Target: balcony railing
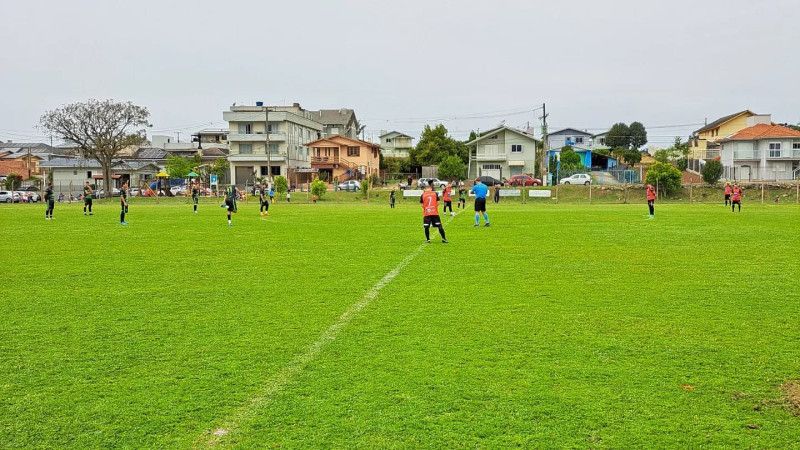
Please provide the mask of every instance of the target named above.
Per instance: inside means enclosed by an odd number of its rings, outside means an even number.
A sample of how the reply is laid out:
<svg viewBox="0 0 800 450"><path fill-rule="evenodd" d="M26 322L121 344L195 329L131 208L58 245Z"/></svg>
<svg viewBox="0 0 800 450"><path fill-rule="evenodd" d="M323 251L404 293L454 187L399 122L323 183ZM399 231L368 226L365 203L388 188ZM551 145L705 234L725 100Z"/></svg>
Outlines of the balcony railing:
<svg viewBox="0 0 800 450"><path fill-rule="evenodd" d="M714 159L720 157L720 150L716 149L712 150L706 150L705 158L703 159Z"/></svg>
<svg viewBox="0 0 800 450"><path fill-rule="evenodd" d="M264 133L232 133L228 135L228 142L266 142L268 136ZM269 141L286 141L286 134L283 132L269 132Z"/></svg>
<svg viewBox="0 0 800 450"><path fill-rule="evenodd" d="M311 164L337 164L340 162L338 156L311 156Z"/></svg>

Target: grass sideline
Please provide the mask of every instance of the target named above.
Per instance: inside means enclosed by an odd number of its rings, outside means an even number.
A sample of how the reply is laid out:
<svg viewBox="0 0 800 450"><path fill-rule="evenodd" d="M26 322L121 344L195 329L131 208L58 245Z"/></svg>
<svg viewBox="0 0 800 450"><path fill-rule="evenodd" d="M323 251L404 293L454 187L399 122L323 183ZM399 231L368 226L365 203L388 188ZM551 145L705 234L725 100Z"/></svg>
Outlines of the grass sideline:
<svg viewBox="0 0 800 450"><path fill-rule="evenodd" d="M426 246L321 353L221 443L226 446L403 447L645 447L706 446L791 447L800 441L800 421L784 403L781 387L800 376L800 332L796 226L800 206L745 204L741 215L720 206L658 204L655 221L646 221L644 205L489 205L493 228L473 228L469 210L446 227L451 244ZM420 211L414 201L399 202L397 209L367 203L274 204L268 220L260 221L255 200L242 205L230 229L216 199L205 199L197 216L183 199L156 202L134 199L127 227L118 226L118 205L113 201L98 202L95 217L83 217L80 204L57 204L53 223L44 221L42 205L0 205L1 253L7 263L0 302L4 315L0 336L0 442L9 447L190 447L259 392L269 378L284 368L422 241Z"/></svg>

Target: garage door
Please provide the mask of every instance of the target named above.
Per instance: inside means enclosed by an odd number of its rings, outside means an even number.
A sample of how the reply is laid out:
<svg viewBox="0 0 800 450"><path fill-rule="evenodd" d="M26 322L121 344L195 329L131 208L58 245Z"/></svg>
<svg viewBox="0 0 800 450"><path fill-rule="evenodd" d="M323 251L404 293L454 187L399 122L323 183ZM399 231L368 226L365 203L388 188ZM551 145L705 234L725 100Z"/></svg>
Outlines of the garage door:
<svg viewBox="0 0 800 450"><path fill-rule="evenodd" d="M493 177L497 179L501 179L501 168L500 164L483 164L481 168L481 176L489 176Z"/></svg>

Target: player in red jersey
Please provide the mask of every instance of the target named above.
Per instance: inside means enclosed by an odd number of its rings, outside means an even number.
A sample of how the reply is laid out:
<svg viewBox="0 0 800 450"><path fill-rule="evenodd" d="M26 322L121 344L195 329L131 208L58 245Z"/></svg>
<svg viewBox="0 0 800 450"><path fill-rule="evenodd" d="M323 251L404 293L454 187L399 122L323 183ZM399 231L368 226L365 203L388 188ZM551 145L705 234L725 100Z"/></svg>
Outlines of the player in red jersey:
<svg viewBox="0 0 800 450"><path fill-rule="evenodd" d="M442 243L448 243L446 238L444 229L442 225L438 210L438 193L434 191L433 183L429 183L428 188L420 197L420 203L422 204L423 212L423 225L427 244L430 243L430 232L429 228L433 226L438 228L442 239Z"/></svg>
<svg viewBox="0 0 800 450"><path fill-rule="evenodd" d="M724 188L724 194L725 206L728 206L730 203L732 191L731 184L727 181Z"/></svg>
<svg viewBox="0 0 800 450"><path fill-rule="evenodd" d="M734 184L731 197L731 202L732 212L736 211L736 207L738 204L738 211L741 212L741 202L743 191L738 185L739 184Z"/></svg>
<svg viewBox="0 0 800 450"><path fill-rule="evenodd" d="M449 182L445 187L443 191L442 198L445 204L444 205L443 214L447 214L449 208L451 217L455 215L453 210L452 203L452 187Z"/></svg>
<svg viewBox="0 0 800 450"><path fill-rule="evenodd" d="M649 211L649 219L654 219L654 203L656 199L656 192L652 185L648 184L646 187L646 195Z"/></svg>

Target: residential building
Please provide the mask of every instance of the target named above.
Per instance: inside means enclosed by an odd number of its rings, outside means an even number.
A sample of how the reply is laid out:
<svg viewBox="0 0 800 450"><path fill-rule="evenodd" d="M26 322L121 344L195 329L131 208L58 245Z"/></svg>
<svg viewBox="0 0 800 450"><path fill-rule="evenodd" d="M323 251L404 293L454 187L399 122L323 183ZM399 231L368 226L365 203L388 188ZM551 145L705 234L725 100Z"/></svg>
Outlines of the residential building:
<svg viewBox="0 0 800 450"><path fill-rule="evenodd" d="M337 135L320 139L306 144L310 148L311 154L311 165L318 173L321 179L333 182L340 182L355 178L362 179L370 175L375 175L379 174L380 158L380 147L376 144L344 136Z"/></svg>
<svg viewBox="0 0 800 450"><path fill-rule="evenodd" d="M0 181L4 181L9 175L14 174L19 176L23 181L29 179L31 174L29 174L27 165L24 161L14 160L0 160Z"/></svg>
<svg viewBox="0 0 800 450"><path fill-rule="evenodd" d="M600 150L611 149L606 143L606 138L608 131L602 133L596 134L592 136L592 150Z"/></svg>
<svg viewBox="0 0 800 450"><path fill-rule="evenodd" d="M350 109L342 108L339 109L312 111L312 119L323 125L322 137L329 137L339 135L357 139L361 131L361 127L356 117L354 110Z"/></svg>
<svg viewBox="0 0 800 450"><path fill-rule="evenodd" d="M229 129L205 129L199 131L192 135L192 142L196 142L198 148L208 147L209 148L228 148L228 137Z"/></svg>
<svg viewBox="0 0 800 450"><path fill-rule="evenodd" d="M301 182L296 174L302 174L306 179L311 170L310 154L306 143L322 138L323 124L314 120L315 114L311 111L305 110L297 102L290 106L264 106L260 101L254 106L231 106L229 111L223 112L223 117L229 124L228 140L230 149L229 157L231 178L232 182L238 185L254 182L255 178L284 175L296 182Z"/></svg>
<svg viewBox="0 0 800 450"><path fill-rule="evenodd" d="M412 142L413 138L405 134L395 131L383 132L380 137L380 149L384 157L391 157L408 158L411 150L413 146Z"/></svg>
<svg viewBox="0 0 800 450"><path fill-rule="evenodd" d="M573 128L566 128L548 134L548 158L558 158L562 148L566 146L572 147L575 152L580 156L583 164L586 169L595 170L607 170L616 167L618 164L615 158L605 155L597 153L596 150L605 150L609 148L605 143L606 132L596 135L591 134L591 133Z"/></svg>
<svg viewBox="0 0 800 450"><path fill-rule="evenodd" d="M720 154L720 159L725 169L725 178L736 180L770 180L783 181L797 179L800 174L800 131L781 125L761 123L745 128L734 134L718 141L721 147Z"/></svg>
<svg viewBox="0 0 800 450"><path fill-rule="evenodd" d="M749 110L744 110L720 118L712 122L707 124L693 133L690 139L690 159L712 159L718 157L720 148L719 141L732 135L750 126L760 123L771 123L770 115L759 115Z"/></svg>
<svg viewBox="0 0 800 450"><path fill-rule="evenodd" d="M536 164L537 147L539 143L533 135L521 130L503 125L483 133L475 139L467 143L471 153L468 168L468 177L473 178L479 176L491 176L497 179L507 178L513 175L534 173Z"/></svg>
<svg viewBox="0 0 800 450"><path fill-rule="evenodd" d="M42 163L42 167L46 176L52 177L53 186L56 192L71 193L76 196L81 193L85 182L89 181L100 189L104 187L102 167L97 160L84 158L56 158ZM128 182L130 187L137 187L145 185L161 168L153 162L125 159L115 160L112 166L112 187L119 188L124 182Z"/></svg>

